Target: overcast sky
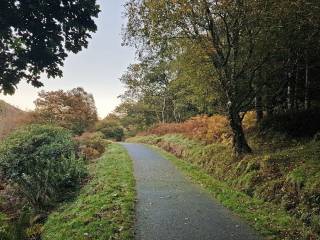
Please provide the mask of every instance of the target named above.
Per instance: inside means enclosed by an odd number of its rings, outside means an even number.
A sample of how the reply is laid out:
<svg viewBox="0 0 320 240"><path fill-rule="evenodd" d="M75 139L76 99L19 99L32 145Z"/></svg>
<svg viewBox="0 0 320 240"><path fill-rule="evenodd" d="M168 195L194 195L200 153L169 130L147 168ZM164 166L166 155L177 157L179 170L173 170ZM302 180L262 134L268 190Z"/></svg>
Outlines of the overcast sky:
<svg viewBox="0 0 320 240"><path fill-rule="evenodd" d="M0 98L24 110L32 110L34 106L33 102L37 97L38 90L56 90L61 89L68 90L80 86L94 95L98 111L100 117L104 117L116 107L119 102L117 96L121 94L124 89L119 80L119 78L126 69L129 64L134 62L134 49L121 46L121 29L125 21L122 16L124 11L123 6L124 0L100 0L101 12L97 21L98 29L91 40L88 48L75 55L69 55L63 68L64 74L63 78L52 79L42 78L45 85L43 88L37 89L25 83L20 83L14 96L4 96L0 94Z"/></svg>

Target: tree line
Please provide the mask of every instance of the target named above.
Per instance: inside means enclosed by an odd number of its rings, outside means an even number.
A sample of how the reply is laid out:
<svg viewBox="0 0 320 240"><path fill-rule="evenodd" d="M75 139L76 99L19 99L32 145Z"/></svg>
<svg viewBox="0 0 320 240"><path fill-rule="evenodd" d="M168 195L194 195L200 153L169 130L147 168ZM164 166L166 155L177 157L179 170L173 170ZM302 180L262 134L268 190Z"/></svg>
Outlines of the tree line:
<svg viewBox="0 0 320 240"><path fill-rule="evenodd" d="M126 87L125 93L121 95L122 103L115 111L127 125L134 124L140 129L162 122L180 122L198 114L222 114L227 116L233 133L233 145L236 155L248 153L252 151L243 132L242 121L245 113L252 110L256 111L256 118L259 123L264 117L286 112L294 114L318 106L320 85L318 78L320 72L319 63L319 50L320 2L315 0L302 1L298 0L267 1L263 0L250 1L246 0L199 0L195 1L175 0L128 0L125 5L128 21L123 36L124 44L136 47L139 62L131 65L121 79Z"/></svg>

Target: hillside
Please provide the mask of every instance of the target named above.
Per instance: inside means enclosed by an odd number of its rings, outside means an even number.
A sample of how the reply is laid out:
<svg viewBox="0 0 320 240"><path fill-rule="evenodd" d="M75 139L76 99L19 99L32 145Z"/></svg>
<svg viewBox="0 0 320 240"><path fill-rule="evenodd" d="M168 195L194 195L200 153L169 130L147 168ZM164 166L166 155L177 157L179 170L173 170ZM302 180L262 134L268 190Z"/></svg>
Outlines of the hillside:
<svg viewBox="0 0 320 240"><path fill-rule="evenodd" d="M0 100L0 140L14 129L20 125L22 124L30 121L30 114L17 108L9 104L2 100Z"/></svg>

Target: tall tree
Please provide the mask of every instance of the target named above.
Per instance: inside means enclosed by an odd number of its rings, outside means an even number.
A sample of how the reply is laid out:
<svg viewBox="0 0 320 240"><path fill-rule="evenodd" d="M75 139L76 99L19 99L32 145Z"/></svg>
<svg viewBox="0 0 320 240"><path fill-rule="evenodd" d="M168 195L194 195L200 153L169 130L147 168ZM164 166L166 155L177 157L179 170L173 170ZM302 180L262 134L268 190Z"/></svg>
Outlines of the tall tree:
<svg viewBox="0 0 320 240"><path fill-rule="evenodd" d="M166 122L170 118L167 114L167 110L169 106L170 100L170 95L168 91L170 80L170 73L166 69L166 63L162 61L158 62L153 62L149 61L147 62L143 62L139 64L134 64L129 67L127 72L122 76L120 80L124 83L127 89L123 95L121 95L122 99L127 100L139 101L148 108L148 113L156 116L159 122Z"/></svg>
<svg viewBox="0 0 320 240"><path fill-rule="evenodd" d="M284 0L282 1L277 1L277 7L272 9L270 16L273 16L268 21L271 23L273 35L272 44L273 51L268 62L259 72L259 78L264 79L260 85L259 97L261 98L257 106L261 105L265 109L270 113L274 113L286 111L293 113L304 108L308 109L312 100L316 99L314 93L318 85L316 79L319 63L319 42L320 38L319 34L320 18L318 12L320 8L320 2L315 0L299 1L301 0ZM271 41L268 37L259 41ZM265 51L262 47L261 51Z"/></svg>
<svg viewBox="0 0 320 240"><path fill-rule="evenodd" d="M37 100L35 101L36 109L35 111L37 115L40 122L56 124L71 130L76 134L80 134L89 129L93 127L97 120L97 113L95 104L93 96L85 91L84 89L79 87L66 92L61 90L57 91L53 91L47 92L41 91Z"/></svg>
<svg viewBox="0 0 320 240"><path fill-rule="evenodd" d="M96 31L97 27L94 21L100 10L95 0L49 0L43 1L19 0L8 0L4 1L0 1L0 93L9 94L13 94L17 85L21 80L25 80L29 83L36 87L42 86L40 80L40 76L43 72L49 77L62 77L62 72L61 68L69 52L77 53L88 46L88 40L91 36L91 33Z"/></svg>
<svg viewBox="0 0 320 240"><path fill-rule="evenodd" d="M269 12L274 7L273 2L237 0L229 1L203 0L195 1L173 0L130 0L126 3L128 20L125 36L126 42L137 46L141 51L139 55L143 55L144 49L152 50L160 52L169 45L179 46L181 39L186 39L194 42L202 47L209 58L220 85L225 100L224 104L227 111L231 127L233 131L233 145L236 155L252 152L243 133L241 112L251 105L256 93L256 73L266 62L269 55L268 51L261 52L258 47L261 43L258 39L271 37L271 28L268 24Z"/></svg>
<svg viewBox="0 0 320 240"><path fill-rule="evenodd" d="M114 111L114 115L115 114L119 117L121 125L126 129L126 134L129 136L134 136L140 131L142 131L146 129L146 127L150 126L155 123L156 123L158 119L152 110L151 112L147 105L142 102L143 101L139 101L125 100L127 101L123 101Z"/></svg>

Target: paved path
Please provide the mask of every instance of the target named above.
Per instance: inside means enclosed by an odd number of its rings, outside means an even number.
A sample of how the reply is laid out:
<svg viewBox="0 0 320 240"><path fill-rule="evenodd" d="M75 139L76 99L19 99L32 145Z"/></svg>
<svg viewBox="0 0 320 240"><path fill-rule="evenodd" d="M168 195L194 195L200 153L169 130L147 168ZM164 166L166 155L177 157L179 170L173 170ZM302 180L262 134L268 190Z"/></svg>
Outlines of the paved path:
<svg viewBox="0 0 320 240"><path fill-rule="evenodd" d="M198 187L191 183L177 170L173 164L146 146L139 144L123 143L123 145L128 151L134 162L134 168L137 185L136 227L135 225L136 240L236 240L252 240L260 239L250 227L223 207L212 200L210 196Z"/></svg>

